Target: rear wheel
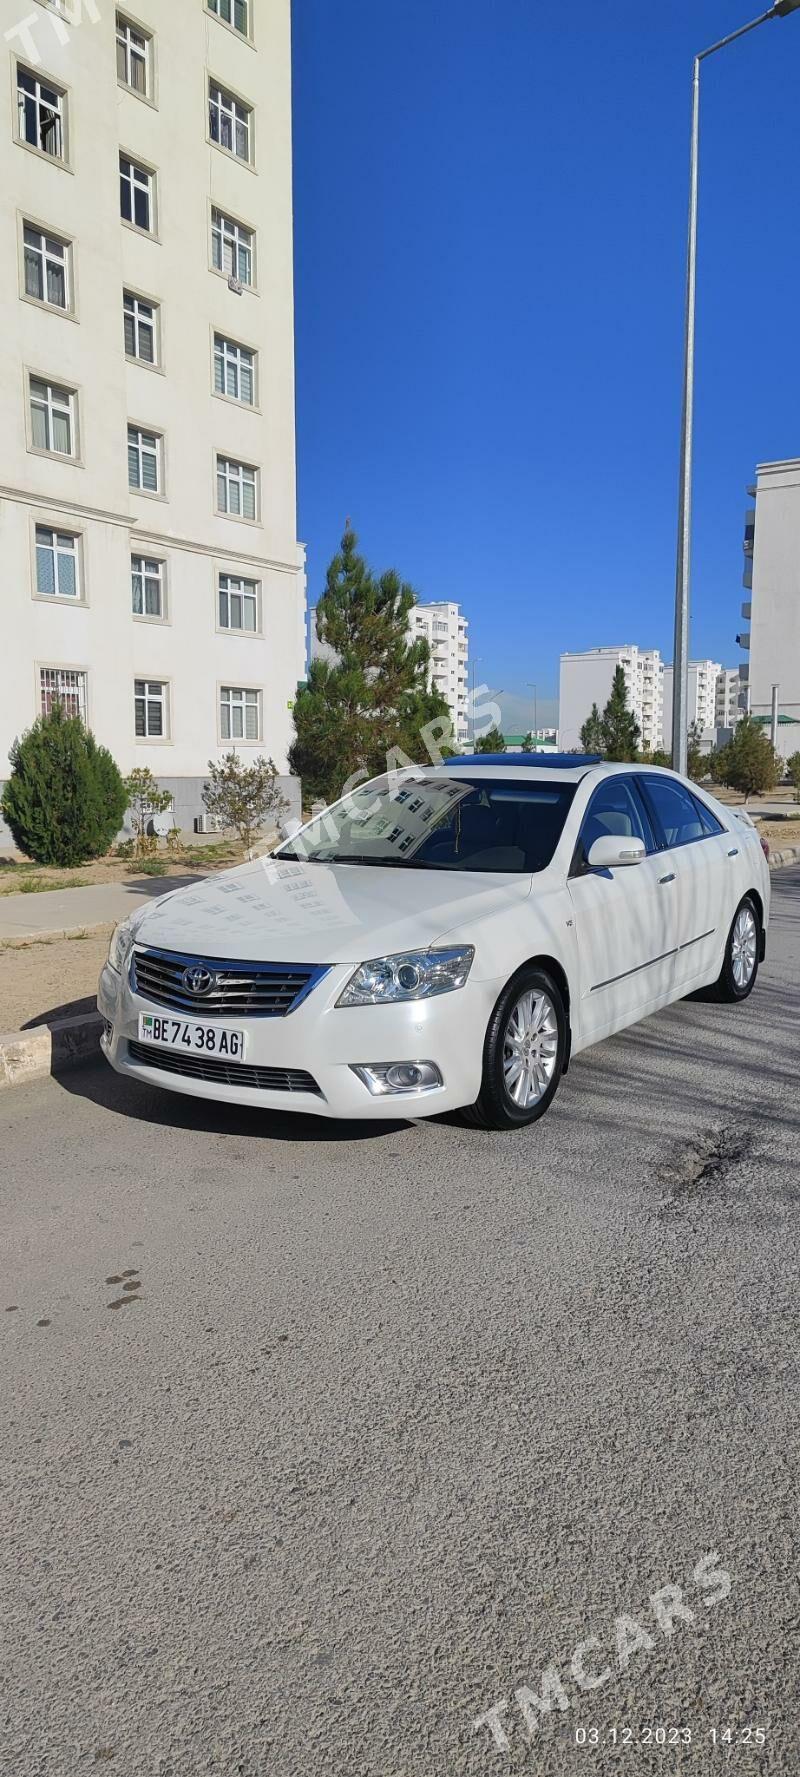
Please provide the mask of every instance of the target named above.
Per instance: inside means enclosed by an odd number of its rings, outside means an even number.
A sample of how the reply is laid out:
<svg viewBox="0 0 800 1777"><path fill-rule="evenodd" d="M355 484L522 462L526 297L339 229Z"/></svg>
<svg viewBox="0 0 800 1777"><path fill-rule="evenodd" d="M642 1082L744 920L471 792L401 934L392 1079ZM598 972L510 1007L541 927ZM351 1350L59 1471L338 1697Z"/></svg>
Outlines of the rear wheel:
<svg viewBox="0 0 800 1777"><path fill-rule="evenodd" d="M544 971L532 966L521 971L509 984L496 1005L486 1033L482 1084L479 1099L466 1113L469 1120L485 1128L506 1129L526 1126L542 1116L554 1098L564 1066L567 1037L567 1021L562 997L556 982Z"/></svg>
<svg viewBox="0 0 800 1777"><path fill-rule="evenodd" d="M760 922L757 908L750 897L746 897L737 909L727 941L723 966L714 990L716 999L729 1003L741 1001L751 993L757 979L760 942Z"/></svg>

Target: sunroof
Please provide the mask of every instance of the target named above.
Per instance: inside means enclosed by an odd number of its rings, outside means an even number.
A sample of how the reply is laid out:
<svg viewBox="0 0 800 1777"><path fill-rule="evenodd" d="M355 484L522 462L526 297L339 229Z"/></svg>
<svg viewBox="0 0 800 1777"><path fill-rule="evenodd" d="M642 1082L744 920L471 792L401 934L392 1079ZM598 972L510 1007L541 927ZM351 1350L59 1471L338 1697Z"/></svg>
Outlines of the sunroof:
<svg viewBox="0 0 800 1777"><path fill-rule="evenodd" d="M553 754L520 753L493 754L481 753L456 756L442 762L440 769L448 769L456 766L487 767L508 766L545 769L583 769L603 762L600 755Z"/></svg>

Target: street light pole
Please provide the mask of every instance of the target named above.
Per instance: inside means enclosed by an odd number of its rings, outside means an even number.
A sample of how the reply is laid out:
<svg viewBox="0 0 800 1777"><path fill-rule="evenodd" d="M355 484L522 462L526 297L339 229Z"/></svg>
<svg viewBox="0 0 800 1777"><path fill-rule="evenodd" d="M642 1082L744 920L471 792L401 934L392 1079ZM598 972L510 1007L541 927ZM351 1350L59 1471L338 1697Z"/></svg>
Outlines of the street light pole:
<svg viewBox="0 0 800 1777"><path fill-rule="evenodd" d="M700 64L717 52L770 20L786 16L800 9L800 0L777 0L766 12L710 46L695 57L693 65L690 149L690 185L685 309L685 338L675 606L672 734L672 767L685 775L687 766L690 592L695 338L699 164Z"/></svg>
<svg viewBox="0 0 800 1777"><path fill-rule="evenodd" d="M533 689L534 697L534 728L533 732L534 744L534 750L535 752L538 739L538 691L537 684L533 682L527 682L529 688ZM800 0L798 0L798 4L800 4Z"/></svg>

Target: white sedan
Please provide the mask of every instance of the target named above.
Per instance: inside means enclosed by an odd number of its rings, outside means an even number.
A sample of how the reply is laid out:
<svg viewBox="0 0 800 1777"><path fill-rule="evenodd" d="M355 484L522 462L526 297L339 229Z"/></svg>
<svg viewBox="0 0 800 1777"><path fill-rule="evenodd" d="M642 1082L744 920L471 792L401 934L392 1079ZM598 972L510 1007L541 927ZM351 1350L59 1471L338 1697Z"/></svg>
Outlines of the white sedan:
<svg viewBox="0 0 800 1777"><path fill-rule="evenodd" d="M99 985L104 1052L115 1070L144 1083L223 1102L346 1118L390 1118L464 1109L484 1127L509 1129L530 1123L548 1109L572 1055L698 989L711 988L722 1001L742 1001L751 993L764 954L769 913L769 870L751 821L670 771L643 766L611 765L582 756L478 755L373 780L294 834L272 855L160 898L116 929Z"/></svg>

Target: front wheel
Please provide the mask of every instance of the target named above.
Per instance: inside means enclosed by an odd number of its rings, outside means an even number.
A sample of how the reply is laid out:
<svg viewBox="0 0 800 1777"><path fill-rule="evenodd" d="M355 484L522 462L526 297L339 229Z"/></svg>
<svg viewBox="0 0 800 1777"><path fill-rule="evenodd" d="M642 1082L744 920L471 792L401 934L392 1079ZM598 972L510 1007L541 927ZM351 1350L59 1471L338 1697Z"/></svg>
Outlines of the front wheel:
<svg viewBox="0 0 800 1777"><path fill-rule="evenodd" d="M485 1128L503 1130L527 1126L543 1115L555 1096L564 1066L567 1038L567 1021L562 996L556 982L544 971L532 966L521 971L505 989L494 1010L485 1037L482 1087L479 1098L466 1113L469 1120Z"/></svg>
<svg viewBox="0 0 800 1777"><path fill-rule="evenodd" d="M723 966L714 991L716 999L729 1003L743 1000L752 992L758 973L760 934L760 922L756 906L750 897L746 897L737 909L727 941Z"/></svg>

